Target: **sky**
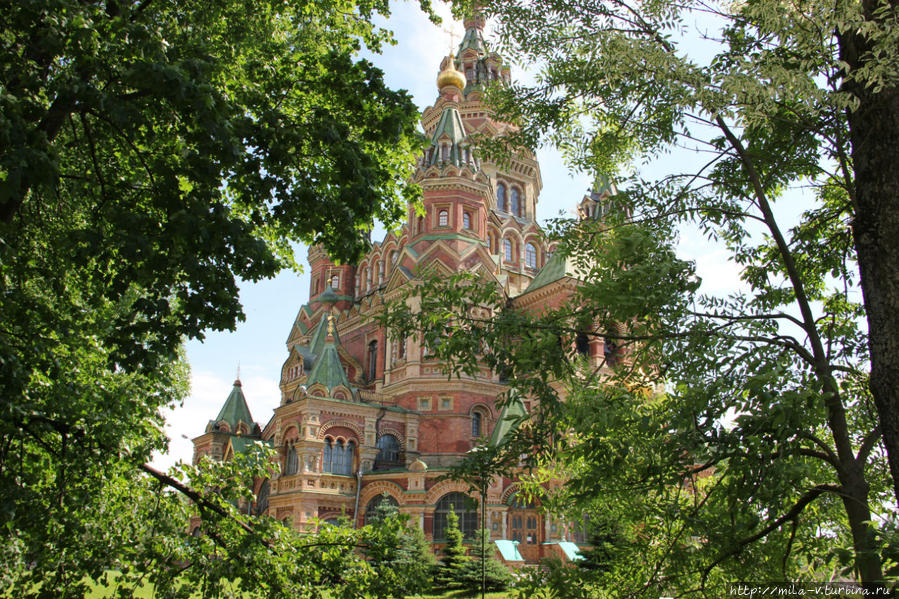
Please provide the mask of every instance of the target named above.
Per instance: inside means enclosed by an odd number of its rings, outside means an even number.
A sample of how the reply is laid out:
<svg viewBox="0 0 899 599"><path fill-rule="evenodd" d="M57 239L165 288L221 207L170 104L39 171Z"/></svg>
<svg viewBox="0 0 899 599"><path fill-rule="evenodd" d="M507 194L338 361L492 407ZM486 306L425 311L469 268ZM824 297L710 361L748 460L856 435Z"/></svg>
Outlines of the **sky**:
<svg viewBox="0 0 899 599"><path fill-rule="evenodd" d="M191 439L203 433L208 421L216 417L239 373L243 391L254 419L264 427L281 401L278 386L281 366L287 357L286 340L299 309L308 298L309 280L308 272L301 274L286 270L275 278L258 283L241 283L240 296L246 317L233 332L207 332L204 341L190 340L186 345L186 354L191 367L191 391L183 403L166 413L166 432L170 440L168 454L155 456L153 464L166 469L179 461L190 462L193 453ZM434 7L445 20L440 26L432 24L414 2L392 2L392 15L384 24L395 33L397 44L369 58L384 71L387 83L394 88L408 90L421 110L432 104L437 97L436 81L440 60L449 52L450 36L446 29L457 31L456 44L461 38L462 24L452 20L447 6L437 2ZM536 151L542 174L543 186L537 205L538 222L557 217L562 213L569 215L591 186L590 176L569 173L558 153L551 148L541 148ZM713 249L696 233L686 232L680 240L679 251L682 257L697 259L698 274L706 281L703 290L713 292L733 288L739 284L737 271L723 249ZM532 77L513 65L512 78L527 82ZM300 247L297 254L299 263L306 264L306 247Z"/></svg>

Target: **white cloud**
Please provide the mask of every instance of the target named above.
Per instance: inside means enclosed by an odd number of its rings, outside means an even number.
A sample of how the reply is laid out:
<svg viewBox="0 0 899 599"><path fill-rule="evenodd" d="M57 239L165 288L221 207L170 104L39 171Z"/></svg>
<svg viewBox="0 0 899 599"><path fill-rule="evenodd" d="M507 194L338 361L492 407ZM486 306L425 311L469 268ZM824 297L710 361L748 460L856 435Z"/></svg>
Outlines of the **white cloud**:
<svg viewBox="0 0 899 599"><path fill-rule="evenodd" d="M233 380L214 372L198 370L191 373L191 393L183 404L165 412L166 420L165 431L170 440L168 455L155 454L152 463L156 468L166 469L179 461L190 462L193 454L193 446L191 439L202 434L209 420L214 419L232 390ZM270 418L274 409L280 402L280 393L277 380L263 374L271 371L271 367L255 364L241 366L241 378L242 388L253 417L263 428Z"/></svg>

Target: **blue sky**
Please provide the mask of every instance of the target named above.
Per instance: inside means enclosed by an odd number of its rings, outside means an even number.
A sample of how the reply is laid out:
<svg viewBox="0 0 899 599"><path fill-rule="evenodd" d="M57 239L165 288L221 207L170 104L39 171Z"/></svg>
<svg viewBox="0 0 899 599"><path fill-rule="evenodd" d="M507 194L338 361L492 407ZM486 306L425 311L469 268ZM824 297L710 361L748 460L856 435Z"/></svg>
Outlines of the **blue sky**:
<svg viewBox="0 0 899 599"><path fill-rule="evenodd" d="M188 341L186 348L192 371L190 395L183 404L166 413L168 435L171 441L168 455L157 456L153 463L166 468L179 460L190 461L192 454L190 439L202 433L208 421L216 416L227 396L239 368L244 392L255 420L264 426L279 403L278 381L281 366L287 355L285 341L298 310L308 297L309 273L284 272L274 279L255 284L243 283L240 297L247 318L232 332L209 332L203 342ZM385 48L382 54L370 58L384 71L389 86L409 90L421 110L432 104L437 96L436 81L440 59L448 53L450 35L443 30L454 26L446 6L437 3L436 9L444 18L443 25L435 26L418 10L416 2L392 3L393 13L385 24L396 33L397 45ZM569 215L591 185L587 175L569 173L557 152L545 147L537 152L543 179L543 190L538 200L538 219L542 221L564 213ZM732 264L728 264L723 250L710 248L700 236L687 233L681 239L681 254L699 259L699 275L721 290L737 286L737 273ZM513 67L513 79L528 81L529 74ZM298 260L305 265L306 247L298 249ZM461 23L455 23L455 31L462 32Z"/></svg>

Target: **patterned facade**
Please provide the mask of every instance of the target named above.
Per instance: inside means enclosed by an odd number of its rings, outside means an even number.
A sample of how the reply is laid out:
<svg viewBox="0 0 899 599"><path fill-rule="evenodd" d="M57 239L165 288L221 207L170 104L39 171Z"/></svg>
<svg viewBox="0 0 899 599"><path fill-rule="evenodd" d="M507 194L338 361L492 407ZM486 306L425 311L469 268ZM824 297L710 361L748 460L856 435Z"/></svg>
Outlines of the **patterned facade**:
<svg viewBox="0 0 899 599"><path fill-rule="evenodd" d="M478 376L449 380L418 339L394 340L370 318L401 293L423 266L447 273L466 271L482 274L502 288L513 306L532 311L563 302L577 285L561 255L553 258L534 217L542 185L539 166L533 155L519 155L501 166L480 158L470 142L473 135L501 136L510 125L494 120L483 102L483 86L496 80L509 82L510 73L498 54L489 52L483 38L483 19L475 18L465 22L466 33L457 53L442 60L438 77L439 96L423 113L421 123L432 143L417 163L414 178L423 187L423 215L410 206L407 221L399 234L390 233L357 265L335 265L319 247L309 250L310 296L298 313L287 339L287 358L281 370L281 403L264 428L253 423L238 381L219 415L195 441L195 460L206 454L219 460L243 449L251 439L262 439L278 450L282 473L270 481L258 481L256 511L304 527L346 516L358 526L384 495L419 522L427 537L440 544L448 510L454 509L469 532L479 525L477 508L465 505L466 484L437 479L480 439L501 434L503 418L496 403L507 388L498 375L485 367ZM553 546L574 536L568 525L519 500L514 479L494 480L487 497L487 527L494 539L516 541L522 560L531 562L554 551ZM588 212L612 190L598 189L580 205ZM600 362L605 350L600 339L580 349Z"/></svg>

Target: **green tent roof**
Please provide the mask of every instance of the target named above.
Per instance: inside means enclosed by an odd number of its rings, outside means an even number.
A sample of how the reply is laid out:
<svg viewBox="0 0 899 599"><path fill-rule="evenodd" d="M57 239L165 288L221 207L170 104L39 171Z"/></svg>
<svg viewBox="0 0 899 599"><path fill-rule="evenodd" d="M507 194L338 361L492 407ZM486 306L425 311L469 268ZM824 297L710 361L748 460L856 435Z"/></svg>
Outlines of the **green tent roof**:
<svg viewBox="0 0 899 599"><path fill-rule="evenodd" d="M430 153L429 164L450 163L460 167L465 163L461 143L466 137L466 131L459 112L455 106L449 105L444 108L435 130L431 138L431 143L436 149ZM449 154L446 161L440 151L439 146L443 138L448 138L449 144Z"/></svg>
<svg viewBox="0 0 899 599"><path fill-rule="evenodd" d="M214 422L225 421L232 430L236 429L238 422L243 422L252 428L254 423L244 395L242 391L242 385L239 379L234 382L232 390Z"/></svg>
<svg viewBox="0 0 899 599"><path fill-rule="evenodd" d="M482 33L481 30L476 27L469 27L466 31L464 36L460 44L458 52L460 54L467 49L471 48L477 51L479 56L483 56L487 51L487 46Z"/></svg>
<svg viewBox="0 0 899 599"><path fill-rule="evenodd" d="M489 441L489 445L495 447L501 446L507 441L509 436L527 416L527 411L523 403L514 389L508 403L504 406L497 423L492 433Z"/></svg>
<svg viewBox="0 0 899 599"><path fill-rule="evenodd" d="M325 338L321 342L322 348L318 352L313 344L313 351L319 355L307 381L308 386L322 384L330 390L339 385L349 388L350 384L340 360L337 348L339 341L336 326L325 326ZM322 319L322 323L328 321L332 316L328 315ZM316 336L320 333L317 329Z"/></svg>
<svg viewBox="0 0 899 599"><path fill-rule="evenodd" d="M273 445L272 441L268 440L264 441L257 438L253 438L244 436L231 436L230 441L231 445L235 454L240 453L247 453L250 448L256 443L261 443L272 447Z"/></svg>

